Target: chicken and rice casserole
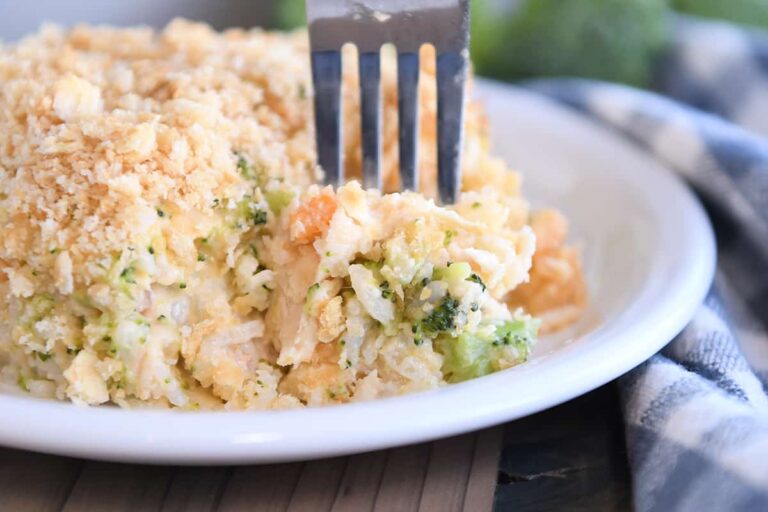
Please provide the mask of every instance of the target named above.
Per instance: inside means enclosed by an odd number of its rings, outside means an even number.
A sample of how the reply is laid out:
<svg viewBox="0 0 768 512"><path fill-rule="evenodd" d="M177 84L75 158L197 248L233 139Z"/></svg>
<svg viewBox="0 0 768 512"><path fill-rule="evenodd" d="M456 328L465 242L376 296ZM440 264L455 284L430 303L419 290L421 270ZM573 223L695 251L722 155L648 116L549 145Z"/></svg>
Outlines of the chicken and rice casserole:
<svg viewBox="0 0 768 512"><path fill-rule="evenodd" d="M423 194L364 191L354 180L337 190L316 186L322 170L316 168L306 34L232 30L217 34L206 25L177 20L161 31L82 26L67 30L51 26L21 41L0 47L0 369L2 380L31 394L88 404L148 405L186 408L267 409L357 401L440 387L525 362L538 332L563 326L577 318L587 301L577 251L565 244L567 221L554 210L531 212L519 189L519 177L489 153L485 119L479 105L468 104L461 201L445 208L435 204L435 84L429 48L422 59L420 168ZM398 188L395 61L383 60L384 135L383 156L385 192ZM360 154L356 68L345 68L346 172L359 176Z"/></svg>

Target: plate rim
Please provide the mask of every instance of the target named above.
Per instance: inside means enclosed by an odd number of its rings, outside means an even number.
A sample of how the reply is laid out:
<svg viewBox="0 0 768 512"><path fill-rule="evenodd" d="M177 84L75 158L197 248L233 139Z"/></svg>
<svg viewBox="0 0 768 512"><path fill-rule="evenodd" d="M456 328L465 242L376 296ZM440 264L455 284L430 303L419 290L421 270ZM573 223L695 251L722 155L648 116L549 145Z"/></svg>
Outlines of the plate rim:
<svg viewBox="0 0 768 512"><path fill-rule="evenodd" d="M677 278L688 286L671 287L653 313L622 332L601 334L613 336L614 352L627 345L631 350L621 356L595 358L589 370L564 375L557 385L543 385L542 389L511 404L482 397L483 393L504 390L508 380L545 377L552 369L540 373L542 368L536 361L517 367L512 378L506 371L444 388L366 402L319 408L279 411L213 412L189 412L162 410L125 410L108 407L86 409L72 404L30 397L0 394L0 406L5 413L0 425L0 445L61 455L113 461L159 464L246 464L305 460L386 448L450 436L520 418L556 405L597 388L641 364L664 346L683 329L704 299L714 277L716 258L714 232L701 203L678 175L662 166L652 170L689 211L688 238L696 241L697 257ZM476 89L486 94L521 94L551 110L554 106L563 116L575 119L613 139L609 143L629 143L599 124L546 98L507 84L478 79ZM309 436L281 431L280 424L308 424ZM369 436L355 430L374 421L384 425ZM449 409L457 403L474 405L471 414L457 414ZM422 414L422 403L428 404L431 411L449 411L438 416ZM552 364L568 347L545 357ZM393 412L402 420L396 424L386 421ZM626 342L641 337L641 331L650 343ZM191 428L188 420L193 414L195 421ZM665 306L672 312L662 316ZM153 431L148 426L163 426Z"/></svg>

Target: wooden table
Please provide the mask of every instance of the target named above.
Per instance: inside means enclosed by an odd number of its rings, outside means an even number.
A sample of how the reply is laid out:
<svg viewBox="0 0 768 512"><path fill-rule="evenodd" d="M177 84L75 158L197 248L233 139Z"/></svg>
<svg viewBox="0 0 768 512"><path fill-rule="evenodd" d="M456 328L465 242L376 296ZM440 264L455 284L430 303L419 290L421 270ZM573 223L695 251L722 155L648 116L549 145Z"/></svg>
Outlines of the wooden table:
<svg viewBox="0 0 768 512"><path fill-rule="evenodd" d="M506 425L504 446L499 463L498 482L495 499L495 509L499 511L531 511L606 512L631 510L631 490L620 404L615 384L610 384L589 394L557 407Z"/></svg>
<svg viewBox="0 0 768 512"><path fill-rule="evenodd" d="M261 466L219 467L183 467L131 465L79 460L0 448L0 510L17 511L241 511L324 511L482 511L494 508L500 511L621 511L630 509L630 490L618 400L613 384L556 408L500 427L430 443L346 457L307 462Z"/></svg>

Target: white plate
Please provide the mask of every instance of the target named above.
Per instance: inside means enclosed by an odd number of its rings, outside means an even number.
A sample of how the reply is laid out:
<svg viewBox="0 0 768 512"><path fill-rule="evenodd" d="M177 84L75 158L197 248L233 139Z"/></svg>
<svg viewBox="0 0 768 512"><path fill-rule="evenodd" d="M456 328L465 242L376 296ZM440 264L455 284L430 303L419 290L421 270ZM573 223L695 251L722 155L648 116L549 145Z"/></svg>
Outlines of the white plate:
<svg viewBox="0 0 768 512"><path fill-rule="evenodd" d="M630 370L660 349L685 325L704 296L713 276L715 253L712 230L699 203L675 175L619 137L567 110L525 91L483 81L476 93L487 104L497 152L524 173L526 193L539 205L553 205L564 210L572 222L574 239L582 243L593 305L586 318L570 332L542 340L533 359L524 365L476 380L428 392L359 404L286 411L233 413L208 413L90 408L5 394L0 396L0 444L46 452L110 460L194 464L272 462L340 455L423 441L493 425L537 412L589 391Z"/></svg>

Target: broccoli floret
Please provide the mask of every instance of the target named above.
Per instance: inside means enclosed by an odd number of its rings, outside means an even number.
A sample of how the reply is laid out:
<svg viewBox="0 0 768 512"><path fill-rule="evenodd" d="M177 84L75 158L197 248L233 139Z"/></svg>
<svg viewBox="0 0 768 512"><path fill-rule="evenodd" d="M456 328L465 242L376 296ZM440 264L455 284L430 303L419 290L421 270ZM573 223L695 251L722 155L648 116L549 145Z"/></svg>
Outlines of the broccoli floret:
<svg viewBox="0 0 768 512"><path fill-rule="evenodd" d="M441 336L436 340L436 349L444 355L442 370L448 382L458 382L481 376L524 361L528 358L538 327L538 322L529 317L524 317L516 320L500 323L492 329L481 329L473 333L463 333L457 337Z"/></svg>
<svg viewBox="0 0 768 512"><path fill-rule="evenodd" d="M669 33L666 0L522 0L518 2L493 2L489 0L472 0L472 54L478 73L506 79L519 79L540 76L555 76L572 75L617 81L646 87L650 83L654 58L665 46Z"/></svg>
<svg viewBox="0 0 768 512"><path fill-rule="evenodd" d="M465 333L455 338L447 337L440 337L436 342L436 349L444 355L442 370L445 377L449 382L458 382L488 374L492 372L491 350L492 346L490 340L483 337Z"/></svg>
<svg viewBox="0 0 768 512"><path fill-rule="evenodd" d="M451 331L454 327L456 318L459 313L459 308L460 302L449 295L447 295L438 306L435 307L421 322L422 331L431 336L437 335L441 333Z"/></svg>
<svg viewBox="0 0 768 512"><path fill-rule="evenodd" d="M250 213L249 218L253 223L255 225L262 225L266 224L267 220L267 212L259 208L253 208Z"/></svg>

